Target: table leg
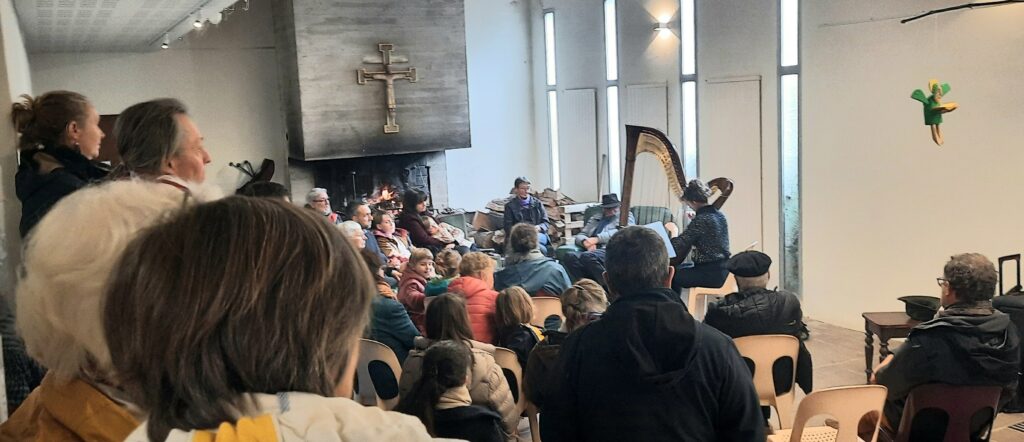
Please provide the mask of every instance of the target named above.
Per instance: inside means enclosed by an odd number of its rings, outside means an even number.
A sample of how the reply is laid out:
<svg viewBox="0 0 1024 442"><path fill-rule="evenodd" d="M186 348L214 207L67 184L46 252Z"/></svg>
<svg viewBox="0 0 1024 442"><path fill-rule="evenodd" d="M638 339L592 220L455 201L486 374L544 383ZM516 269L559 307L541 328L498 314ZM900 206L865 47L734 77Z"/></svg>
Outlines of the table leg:
<svg viewBox="0 0 1024 442"><path fill-rule="evenodd" d="M873 344L873 336L871 330L865 330L865 354L866 370L865 368L866 378L867 382L869 382L872 374Z"/></svg>
<svg viewBox="0 0 1024 442"><path fill-rule="evenodd" d="M879 342L880 347L880 351L879 362L881 363L885 358L891 354L891 353L888 347L888 339L880 339Z"/></svg>

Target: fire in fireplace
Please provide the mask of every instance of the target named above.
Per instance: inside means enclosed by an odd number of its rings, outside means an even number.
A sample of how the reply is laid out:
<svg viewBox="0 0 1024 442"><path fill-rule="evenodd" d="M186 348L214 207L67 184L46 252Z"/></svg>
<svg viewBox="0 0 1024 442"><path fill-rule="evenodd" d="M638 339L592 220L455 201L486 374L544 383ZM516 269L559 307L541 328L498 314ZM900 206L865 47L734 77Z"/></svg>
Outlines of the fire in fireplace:
<svg viewBox="0 0 1024 442"><path fill-rule="evenodd" d="M430 153L394 155L303 162L305 166L312 166L315 186L327 189L332 199L332 206L337 210L342 210L353 201L365 201L379 209L394 212L401 211L403 193L409 189L417 189L427 192L431 197L432 206L438 207L447 206L447 187L445 177L445 152L432 152Z"/></svg>

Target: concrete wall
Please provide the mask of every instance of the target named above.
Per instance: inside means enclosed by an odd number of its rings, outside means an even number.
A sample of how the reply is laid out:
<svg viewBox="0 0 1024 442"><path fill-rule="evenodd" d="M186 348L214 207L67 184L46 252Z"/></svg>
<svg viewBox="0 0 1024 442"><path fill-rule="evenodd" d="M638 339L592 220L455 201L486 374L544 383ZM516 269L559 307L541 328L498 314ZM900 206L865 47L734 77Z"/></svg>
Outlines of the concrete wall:
<svg viewBox="0 0 1024 442"><path fill-rule="evenodd" d="M0 295L5 295L13 300L13 291L15 271L20 262L21 241L18 232L21 206L15 194L13 182L17 167L16 146L17 135L7 120L11 106L18 96L32 91L32 86L29 65L22 34L12 2L8 0L0 0L0 113L5 121L0 124L0 196L2 203L0 210L0 270Z"/></svg>

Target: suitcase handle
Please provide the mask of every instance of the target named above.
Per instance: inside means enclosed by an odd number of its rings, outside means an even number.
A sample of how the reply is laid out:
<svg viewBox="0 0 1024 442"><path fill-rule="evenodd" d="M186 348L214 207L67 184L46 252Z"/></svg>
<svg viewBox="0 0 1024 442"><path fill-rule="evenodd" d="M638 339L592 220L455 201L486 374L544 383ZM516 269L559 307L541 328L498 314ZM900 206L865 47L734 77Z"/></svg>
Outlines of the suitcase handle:
<svg viewBox="0 0 1024 442"><path fill-rule="evenodd" d="M1020 287L1021 283L1021 254L1014 254L1001 257L998 258L999 274L1000 275L999 282L999 294L1002 295L1007 294L1004 292L1003 281L1003 271L1004 263L1008 261L1015 261L1017 265L1016 272L1016 287Z"/></svg>

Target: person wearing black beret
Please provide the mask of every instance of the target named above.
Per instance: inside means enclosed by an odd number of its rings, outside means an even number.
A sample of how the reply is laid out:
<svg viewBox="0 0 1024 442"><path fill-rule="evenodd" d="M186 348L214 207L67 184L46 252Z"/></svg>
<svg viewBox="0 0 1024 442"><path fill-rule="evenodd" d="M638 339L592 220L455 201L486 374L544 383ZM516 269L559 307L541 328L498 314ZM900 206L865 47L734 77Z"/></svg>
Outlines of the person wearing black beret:
<svg viewBox="0 0 1024 442"><path fill-rule="evenodd" d="M721 301L710 305L703 322L734 338L754 335L785 334L800 337L805 330L799 298L787 291L767 289L772 261L769 256L759 251L740 252L729 259L725 266L735 277L739 291L728 295ZM811 355L801 339L796 369L796 382L805 393L812 392L813 372ZM791 383L793 362L787 358L782 360L773 367L776 392L781 393L790 391L793 387Z"/></svg>

